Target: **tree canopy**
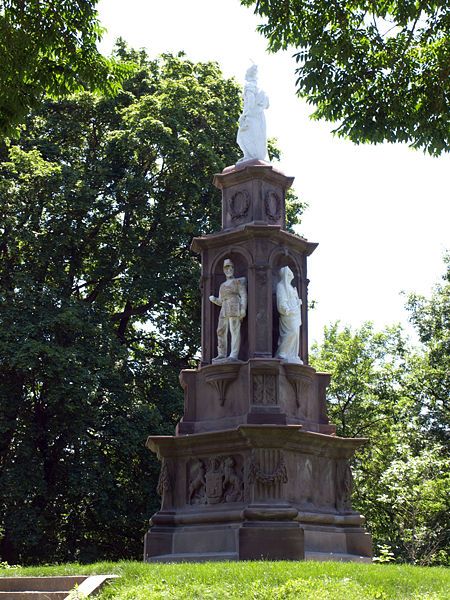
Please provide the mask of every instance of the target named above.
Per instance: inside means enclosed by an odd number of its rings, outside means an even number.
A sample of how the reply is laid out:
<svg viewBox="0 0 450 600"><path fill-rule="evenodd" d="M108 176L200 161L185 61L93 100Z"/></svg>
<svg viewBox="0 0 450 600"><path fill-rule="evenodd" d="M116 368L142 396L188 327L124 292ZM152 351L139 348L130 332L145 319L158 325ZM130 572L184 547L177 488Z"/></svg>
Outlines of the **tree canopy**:
<svg viewBox="0 0 450 600"><path fill-rule="evenodd" d="M182 414L183 394L177 378L181 369L191 366L200 346L200 265L190 251L192 237L221 229L221 193L212 186L213 174L236 162L240 153L235 141L241 104L240 90L235 81L224 78L216 63L192 63L181 54L149 58L144 51L132 51L120 40L114 57L127 74L121 89L111 96L83 92L59 100L45 99L26 121L16 142L0 147L0 328L0 420L0 559L20 563L141 556L146 520L160 506L156 491L159 468L156 458L144 447L149 434L171 434ZM301 205L292 194L288 213L291 225L297 221Z"/></svg>
<svg viewBox="0 0 450 600"><path fill-rule="evenodd" d="M121 70L97 51L96 45L100 38L102 31L97 18L96 5L98 0L47 0L38 2L34 0L0 0L0 137L17 133L17 127L24 119L31 108L37 107L45 95L62 96L76 91L96 88L104 91L114 89Z"/></svg>
<svg viewBox="0 0 450 600"><path fill-rule="evenodd" d="M192 236L220 228L221 197L212 185L212 175L237 160L236 133L241 93L234 81L224 79L216 63L192 63L181 55L150 59L143 53L129 51L121 44L118 59L138 65L117 96L107 97L84 93L58 101L47 100L27 122L19 140L0 157L0 403L0 559L20 563L140 556L146 520L160 505L155 492L159 469L157 461L144 446L149 433L171 434L181 415L183 398L178 376L180 369L189 366L198 349L200 336L199 263L189 251Z"/></svg>
<svg viewBox="0 0 450 600"><path fill-rule="evenodd" d="M446 270L442 278L442 282L436 285L430 298L415 294L411 294L408 298L407 308L410 313L410 320L415 327L424 349L423 360L419 360L417 364L418 375L414 382L413 392L416 399L421 420L427 431L439 441L448 445L450 440L450 253L444 257Z"/></svg>
<svg viewBox="0 0 450 600"><path fill-rule="evenodd" d="M420 347L413 347L398 325L377 333L369 322L354 330L335 323L325 329L323 343L314 345L311 354L311 362L316 368L332 373L328 395L330 420L336 424L338 435L368 438L368 442L358 454L353 465L355 481L353 504L365 517L374 540L375 552L379 560L394 560L426 565L450 563L450 509L448 491L450 484L450 460L448 438L450 432L448 402L450 391L448 377L450 362L449 332L448 259L443 283L437 286L429 299L414 294L409 297L407 306L422 343Z"/></svg>
<svg viewBox="0 0 450 600"><path fill-rule="evenodd" d="M414 0L313 0L240 0L243 5L252 7L265 20L258 28L268 40L270 50L291 49L295 51L298 94L315 107L313 117L338 123L335 132L356 142L406 142L435 156L450 149L450 6L447 0L418 1Z"/></svg>

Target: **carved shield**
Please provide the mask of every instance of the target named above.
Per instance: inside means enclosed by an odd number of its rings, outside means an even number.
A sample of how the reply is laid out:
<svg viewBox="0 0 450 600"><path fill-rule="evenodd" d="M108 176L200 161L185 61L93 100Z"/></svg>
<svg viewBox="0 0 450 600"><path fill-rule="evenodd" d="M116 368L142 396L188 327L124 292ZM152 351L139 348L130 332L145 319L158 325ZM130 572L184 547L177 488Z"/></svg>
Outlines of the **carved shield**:
<svg viewBox="0 0 450 600"><path fill-rule="evenodd" d="M219 471L211 471L206 474L206 493L208 504L214 504L220 502L223 494L223 474Z"/></svg>

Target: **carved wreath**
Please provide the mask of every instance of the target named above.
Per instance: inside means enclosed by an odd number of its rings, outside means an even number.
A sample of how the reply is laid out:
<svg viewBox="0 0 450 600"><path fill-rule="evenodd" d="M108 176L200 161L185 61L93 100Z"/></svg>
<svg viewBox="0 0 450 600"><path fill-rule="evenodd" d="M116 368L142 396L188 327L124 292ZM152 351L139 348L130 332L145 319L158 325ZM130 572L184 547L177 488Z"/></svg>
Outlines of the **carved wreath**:
<svg viewBox="0 0 450 600"><path fill-rule="evenodd" d="M271 474L263 472L257 460L253 456L249 469L248 480L250 484L256 481L264 485L270 486L279 483L287 483L288 479L287 472L283 457L281 457L275 470Z"/></svg>
<svg viewBox="0 0 450 600"><path fill-rule="evenodd" d="M250 198L248 192L244 190L240 190L231 197L229 201L229 212L233 220L238 220L246 216L248 212L250 205Z"/></svg>
<svg viewBox="0 0 450 600"><path fill-rule="evenodd" d="M269 220L274 221L278 221L281 216L281 201L279 196L273 191L268 191L265 196L264 202L266 214Z"/></svg>

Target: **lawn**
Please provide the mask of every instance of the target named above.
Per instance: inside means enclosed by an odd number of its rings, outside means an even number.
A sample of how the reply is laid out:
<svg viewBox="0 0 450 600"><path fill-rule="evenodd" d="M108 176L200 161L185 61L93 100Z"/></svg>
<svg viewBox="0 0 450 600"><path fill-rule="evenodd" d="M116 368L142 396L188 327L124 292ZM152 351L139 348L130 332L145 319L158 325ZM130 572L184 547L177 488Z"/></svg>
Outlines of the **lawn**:
<svg viewBox="0 0 450 600"><path fill-rule="evenodd" d="M96 596L98 600L118 599L123 600L223 600L248 598L254 600L282 600L286 599L339 600L389 600L450 599L450 569L436 567L432 568L404 565L386 565L322 562L240 562L195 564L191 563L162 565L123 561L114 563L99 563L88 565L67 564L55 566L0 569L0 576L31 575L105 574L113 573L121 576Z"/></svg>

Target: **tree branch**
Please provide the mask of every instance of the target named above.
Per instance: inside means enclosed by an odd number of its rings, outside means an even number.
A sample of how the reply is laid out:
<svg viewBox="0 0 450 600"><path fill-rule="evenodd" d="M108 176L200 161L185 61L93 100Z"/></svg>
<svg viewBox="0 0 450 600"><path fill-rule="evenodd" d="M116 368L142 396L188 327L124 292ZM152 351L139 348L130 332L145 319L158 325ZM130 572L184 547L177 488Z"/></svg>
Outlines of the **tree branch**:
<svg viewBox="0 0 450 600"><path fill-rule="evenodd" d="M127 300L127 304L122 312L113 314L110 319L114 322L120 321L123 319L128 319L132 316L145 314L149 310L153 307L153 303L147 303L143 305L136 307L131 307L131 304L127 309L128 302Z"/></svg>

